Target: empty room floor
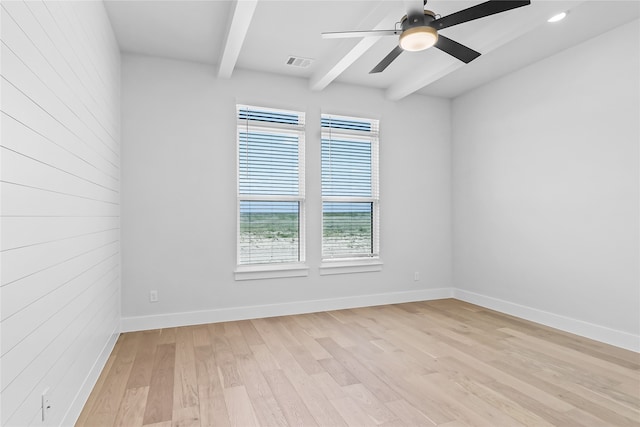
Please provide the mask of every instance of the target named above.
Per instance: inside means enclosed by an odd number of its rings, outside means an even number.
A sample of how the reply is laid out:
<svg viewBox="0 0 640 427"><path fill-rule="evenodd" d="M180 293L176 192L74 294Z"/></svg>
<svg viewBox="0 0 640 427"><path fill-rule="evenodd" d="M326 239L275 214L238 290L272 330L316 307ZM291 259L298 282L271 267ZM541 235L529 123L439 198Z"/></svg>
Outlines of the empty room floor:
<svg viewBox="0 0 640 427"><path fill-rule="evenodd" d="M128 333L121 335L76 425L81 426L208 426L213 425L312 426L523 426L640 426L640 354L593 341L453 299L401 304Z"/></svg>

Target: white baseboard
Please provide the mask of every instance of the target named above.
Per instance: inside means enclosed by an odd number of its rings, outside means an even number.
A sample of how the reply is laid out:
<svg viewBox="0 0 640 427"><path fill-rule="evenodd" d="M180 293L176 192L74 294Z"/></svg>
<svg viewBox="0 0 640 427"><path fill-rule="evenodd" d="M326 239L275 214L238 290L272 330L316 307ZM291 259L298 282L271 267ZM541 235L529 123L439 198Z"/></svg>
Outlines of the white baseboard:
<svg viewBox="0 0 640 427"><path fill-rule="evenodd" d="M301 301L276 304L215 309L211 310L145 316L125 317L121 318L121 331L126 332L193 325L211 323L298 314L371 306L440 299L452 297L452 288L437 288L432 289L376 294L317 300Z"/></svg>
<svg viewBox="0 0 640 427"><path fill-rule="evenodd" d="M457 299L527 320L608 344L640 353L640 336L575 319L526 306L456 288L453 291L453 297Z"/></svg>
<svg viewBox="0 0 640 427"><path fill-rule="evenodd" d="M85 404L106 364L108 359L111 354L120 334L118 328L119 324L113 332L101 352L85 379L83 383L64 416L60 426L71 426L75 424L79 417Z"/></svg>
<svg viewBox="0 0 640 427"><path fill-rule="evenodd" d="M390 304L448 298L454 298L581 336L640 353L640 337L632 334L511 302L456 288L437 288L421 290L367 295L254 306L246 306L199 311L130 317L122 317L121 322L121 332L128 332L211 323L307 313Z"/></svg>

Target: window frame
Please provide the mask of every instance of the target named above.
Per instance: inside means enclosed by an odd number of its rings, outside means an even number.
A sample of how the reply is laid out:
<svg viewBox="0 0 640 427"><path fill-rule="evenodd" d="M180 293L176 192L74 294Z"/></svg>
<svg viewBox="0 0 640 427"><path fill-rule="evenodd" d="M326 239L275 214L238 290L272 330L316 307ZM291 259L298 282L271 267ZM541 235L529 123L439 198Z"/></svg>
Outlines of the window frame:
<svg viewBox="0 0 640 427"><path fill-rule="evenodd" d="M300 111L294 111L276 108L242 104L236 104L236 148L235 152L236 160L236 268L234 272L236 280L244 280L283 277L295 277L308 275L308 268L305 264L306 260L306 231L305 156L305 113ZM252 131L271 132L278 134L288 134L298 136L298 195L258 194L241 194L241 133L246 132L251 133ZM241 263L241 235L240 231L241 219L241 211L240 207L242 201L271 201L298 202L298 261L292 261L257 263ZM272 112L278 114L289 114L297 116L298 124L279 123L270 121L251 120L248 113L244 113L245 118L240 117L242 110L265 112Z"/></svg>
<svg viewBox="0 0 640 427"><path fill-rule="evenodd" d="M359 141L365 141L371 143L371 196L353 196L325 195L321 185L321 261L320 274L334 274L373 271L379 271L383 267L380 255L380 224L379 135L379 119L346 116L324 113L321 116L321 152L326 140ZM370 254L347 254L343 256L327 256L325 252L325 215L324 202L363 202L372 204L372 215L371 242L372 250ZM368 123L371 130L353 129L343 129L330 126L324 126L325 120L335 120L333 119ZM325 171L321 163L321 177Z"/></svg>

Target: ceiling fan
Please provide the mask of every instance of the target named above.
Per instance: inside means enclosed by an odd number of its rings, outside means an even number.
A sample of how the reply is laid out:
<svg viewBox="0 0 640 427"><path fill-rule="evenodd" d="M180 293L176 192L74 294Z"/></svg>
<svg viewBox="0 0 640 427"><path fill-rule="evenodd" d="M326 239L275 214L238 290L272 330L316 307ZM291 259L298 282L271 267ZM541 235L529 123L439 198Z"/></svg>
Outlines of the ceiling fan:
<svg viewBox="0 0 640 427"><path fill-rule="evenodd" d="M382 72L404 51L420 51L433 46L466 63L470 62L478 57L480 53L438 33L438 30L531 4L529 0L516 1L500 0L490 0L444 17L437 18L433 12L423 9L409 10L393 30L348 31L344 32L328 32L322 33L322 38L342 38L399 35L399 44L381 61L369 73L369 74ZM427 0L422 4L426 6Z"/></svg>

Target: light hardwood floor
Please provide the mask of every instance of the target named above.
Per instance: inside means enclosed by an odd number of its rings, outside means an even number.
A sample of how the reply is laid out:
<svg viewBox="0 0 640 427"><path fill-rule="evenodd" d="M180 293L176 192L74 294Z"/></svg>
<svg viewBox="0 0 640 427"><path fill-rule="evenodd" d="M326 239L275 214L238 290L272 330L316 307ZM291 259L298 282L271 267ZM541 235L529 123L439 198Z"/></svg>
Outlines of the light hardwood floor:
<svg viewBox="0 0 640 427"><path fill-rule="evenodd" d="M78 426L253 426L469 426L640 426L640 355L452 299L345 310L130 333L122 334L78 421Z"/></svg>

